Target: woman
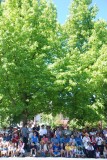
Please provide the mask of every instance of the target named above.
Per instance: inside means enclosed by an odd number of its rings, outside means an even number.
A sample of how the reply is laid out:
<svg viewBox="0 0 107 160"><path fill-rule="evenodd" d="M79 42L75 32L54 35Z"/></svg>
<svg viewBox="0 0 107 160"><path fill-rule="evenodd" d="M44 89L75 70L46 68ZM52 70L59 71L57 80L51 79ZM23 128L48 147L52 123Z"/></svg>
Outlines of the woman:
<svg viewBox="0 0 107 160"><path fill-rule="evenodd" d="M48 152L48 147L46 142L45 141L41 141L40 143L40 147L39 152L42 157L45 157Z"/></svg>
<svg viewBox="0 0 107 160"><path fill-rule="evenodd" d="M20 155L24 156L25 152L24 147L25 145L21 139L20 139L18 143L18 151L19 155Z"/></svg>

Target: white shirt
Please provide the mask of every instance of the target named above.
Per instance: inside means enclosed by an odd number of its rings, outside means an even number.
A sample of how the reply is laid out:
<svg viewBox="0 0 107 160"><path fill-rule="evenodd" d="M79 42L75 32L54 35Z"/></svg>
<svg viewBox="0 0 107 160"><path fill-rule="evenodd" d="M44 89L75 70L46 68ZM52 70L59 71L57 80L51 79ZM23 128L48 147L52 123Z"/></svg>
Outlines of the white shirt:
<svg viewBox="0 0 107 160"><path fill-rule="evenodd" d="M95 140L97 144L97 145L101 145L103 141L104 140L100 137L96 137Z"/></svg>
<svg viewBox="0 0 107 160"><path fill-rule="evenodd" d="M91 145L88 145L87 148L88 151L93 151L94 149L95 148Z"/></svg>
<svg viewBox="0 0 107 160"><path fill-rule="evenodd" d="M29 135L30 140L31 139L33 135L33 132L30 132Z"/></svg>
<svg viewBox="0 0 107 160"><path fill-rule="evenodd" d="M88 137L84 136L82 140L85 148L87 148L88 144L88 142L92 141L90 139L90 137Z"/></svg>
<svg viewBox="0 0 107 160"><path fill-rule="evenodd" d="M47 129L43 128L42 127L39 131L40 136L46 135L47 133Z"/></svg>
<svg viewBox="0 0 107 160"><path fill-rule="evenodd" d="M96 132L92 131L94 132L90 132L91 137L92 136L96 134Z"/></svg>

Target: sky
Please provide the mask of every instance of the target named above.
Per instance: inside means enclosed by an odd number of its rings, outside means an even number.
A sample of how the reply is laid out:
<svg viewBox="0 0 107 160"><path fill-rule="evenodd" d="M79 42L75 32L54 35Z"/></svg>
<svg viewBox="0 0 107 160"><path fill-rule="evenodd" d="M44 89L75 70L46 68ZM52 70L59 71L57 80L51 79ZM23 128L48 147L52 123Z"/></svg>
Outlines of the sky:
<svg viewBox="0 0 107 160"><path fill-rule="evenodd" d="M55 4L57 8L58 14L58 21L62 24L64 24L65 21L69 12L69 7L71 3L72 0L53 0L53 1ZM106 20L107 22L107 0L91 0L93 1L92 4L96 4L98 6L99 10L98 14L97 15L97 19L102 18Z"/></svg>

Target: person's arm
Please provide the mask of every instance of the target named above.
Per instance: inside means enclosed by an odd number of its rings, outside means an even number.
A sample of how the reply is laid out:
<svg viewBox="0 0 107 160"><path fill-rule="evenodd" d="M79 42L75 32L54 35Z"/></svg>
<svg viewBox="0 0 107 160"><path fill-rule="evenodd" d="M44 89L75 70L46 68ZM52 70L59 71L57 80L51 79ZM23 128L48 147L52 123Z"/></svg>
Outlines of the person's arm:
<svg viewBox="0 0 107 160"><path fill-rule="evenodd" d="M84 136L82 140L83 144L86 142Z"/></svg>
<svg viewBox="0 0 107 160"><path fill-rule="evenodd" d="M21 148L24 149L25 144L24 142Z"/></svg>
<svg viewBox="0 0 107 160"><path fill-rule="evenodd" d="M51 143L53 143L53 138L51 138Z"/></svg>
<svg viewBox="0 0 107 160"><path fill-rule="evenodd" d="M47 134L47 129L45 129L45 134Z"/></svg>
<svg viewBox="0 0 107 160"><path fill-rule="evenodd" d="M39 143L39 140L37 136L37 143Z"/></svg>
<svg viewBox="0 0 107 160"><path fill-rule="evenodd" d="M41 135L41 128L39 131L39 135Z"/></svg>

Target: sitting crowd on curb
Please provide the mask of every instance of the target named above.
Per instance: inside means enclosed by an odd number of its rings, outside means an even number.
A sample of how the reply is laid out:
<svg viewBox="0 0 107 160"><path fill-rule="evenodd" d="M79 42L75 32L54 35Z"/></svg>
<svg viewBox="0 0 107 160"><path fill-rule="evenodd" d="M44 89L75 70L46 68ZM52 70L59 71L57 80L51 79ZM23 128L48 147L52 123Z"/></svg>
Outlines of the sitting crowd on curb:
<svg viewBox="0 0 107 160"><path fill-rule="evenodd" d="M39 157L60 157L85 158L107 158L107 126L103 129L95 128L90 129L88 128L79 130L77 129L70 130L68 126L66 129L61 126L59 126L53 129L49 126L48 126L43 125L39 126L35 124L33 127L32 124L25 124L23 127L19 128L15 128L11 127L0 132L0 157L16 157L20 156L22 157L26 156Z"/></svg>

